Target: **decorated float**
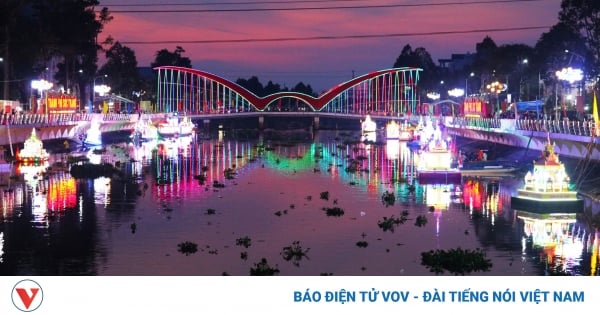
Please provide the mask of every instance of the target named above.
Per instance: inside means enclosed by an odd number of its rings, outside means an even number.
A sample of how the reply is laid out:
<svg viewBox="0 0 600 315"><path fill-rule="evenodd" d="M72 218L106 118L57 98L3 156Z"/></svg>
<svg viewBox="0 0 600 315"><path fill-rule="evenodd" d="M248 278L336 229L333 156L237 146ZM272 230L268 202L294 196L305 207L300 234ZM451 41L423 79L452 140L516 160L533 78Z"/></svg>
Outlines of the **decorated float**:
<svg viewBox="0 0 600 315"><path fill-rule="evenodd" d="M453 155L451 150L449 147L449 141L444 140L439 129L436 129L432 139L424 146L419 158L418 168L417 172L419 182L459 182L461 179L461 172L456 168L452 167L453 161Z"/></svg>
<svg viewBox="0 0 600 315"><path fill-rule="evenodd" d="M140 141L142 142L147 141L153 141L159 138L158 128L155 126L150 118L140 118L136 123L133 131L131 137L135 141Z"/></svg>
<svg viewBox="0 0 600 315"><path fill-rule="evenodd" d="M376 133L377 127L375 122L371 119L370 115L366 115L364 122L363 120L361 124L362 141L376 141Z"/></svg>
<svg viewBox="0 0 600 315"><path fill-rule="evenodd" d="M24 143L24 148L16 153L16 157L18 162L25 164L36 164L45 162L49 160L49 155L47 151L43 147L43 142L37 137L36 132L34 127L30 136Z"/></svg>
<svg viewBox="0 0 600 315"><path fill-rule="evenodd" d="M185 116L171 115L166 118L166 120L158 123L157 130L158 134L163 138L178 137L191 135L194 132L195 126L189 117Z"/></svg>
<svg viewBox="0 0 600 315"><path fill-rule="evenodd" d="M533 162L533 171L529 171L524 178L525 183L523 188L519 189L516 196L511 197L511 205L513 209L537 212L550 212L559 211L569 213L574 213L581 212L583 208L583 200L577 197L577 192L570 189L570 178L566 172L564 164L559 160L559 155L555 152L555 148L548 137L547 143L542 153L541 157Z"/></svg>

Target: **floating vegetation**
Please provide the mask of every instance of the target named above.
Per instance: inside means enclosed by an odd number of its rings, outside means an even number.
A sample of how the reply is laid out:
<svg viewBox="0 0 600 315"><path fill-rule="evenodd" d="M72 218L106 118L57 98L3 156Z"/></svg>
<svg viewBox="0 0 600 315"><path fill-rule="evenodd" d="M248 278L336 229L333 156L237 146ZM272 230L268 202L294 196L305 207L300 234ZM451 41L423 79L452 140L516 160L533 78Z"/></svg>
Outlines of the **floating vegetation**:
<svg viewBox="0 0 600 315"><path fill-rule="evenodd" d="M350 160L347 167L346 166L345 171L349 173L353 173L357 172L361 170L360 162L356 160Z"/></svg>
<svg viewBox="0 0 600 315"><path fill-rule="evenodd" d="M287 261L292 261L293 265L299 267L299 262L304 258L308 259L307 254L310 248L305 249L301 246L299 241L293 241L292 245L284 247L280 255Z"/></svg>
<svg viewBox="0 0 600 315"><path fill-rule="evenodd" d="M358 241L356 244L356 246L362 248L366 248L368 246L368 242L364 241Z"/></svg>
<svg viewBox="0 0 600 315"><path fill-rule="evenodd" d="M238 246L242 246L245 248L247 248L251 246L251 240L248 236L244 236L246 237L236 239L236 245Z"/></svg>
<svg viewBox="0 0 600 315"><path fill-rule="evenodd" d="M386 207L394 205L396 200L395 194L392 192L387 191L383 193L381 198L382 202Z"/></svg>
<svg viewBox="0 0 600 315"><path fill-rule="evenodd" d="M333 207L331 208L325 207L324 206L323 211L325 211L327 216L330 216L339 217L344 215L344 211L342 208L338 207Z"/></svg>
<svg viewBox="0 0 600 315"><path fill-rule="evenodd" d="M396 218L393 216L389 217L383 217L383 220L379 221L378 220L378 225L385 233L385 231L389 231L394 232L396 226L397 226L406 222L407 220L408 219L404 216L399 217L401 218Z"/></svg>
<svg viewBox="0 0 600 315"><path fill-rule="evenodd" d="M427 224L428 220L426 216L424 215L419 215L416 219L415 224L416 226L421 227Z"/></svg>
<svg viewBox="0 0 600 315"><path fill-rule="evenodd" d="M329 192L327 191L323 191L325 192L321 192L320 195L320 199L327 200L329 199Z"/></svg>
<svg viewBox="0 0 600 315"><path fill-rule="evenodd" d="M237 174L233 168L228 168L224 170L224 177L227 179L234 179L236 174Z"/></svg>
<svg viewBox="0 0 600 315"><path fill-rule="evenodd" d="M268 263L267 259L263 257L259 263L255 263L253 268L250 269L250 275L253 276L272 276L277 274L280 272L276 265L275 264L275 268L271 267Z"/></svg>
<svg viewBox="0 0 600 315"><path fill-rule="evenodd" d="M221 183L220 182L215 180L214 182L213 180L213 185L211 185L215 188L224 188L225 186L225 184Z"/></svg>
<svg viewBox="0 0 600 315"><path fill-rule="evenodd" d="M207 172L209 169L209 167L205 165L201 167L201 171L203 172Z"/></svg>
<svg viewBox="0 0 600 315"><path fill-rule="evenodd" d="M216 214L216 209L208 208L207 210L206 208L205 214L208 215L212 215Z"/></svg>
<svg viewBox="0 0 600 315"><path fill-rule="evenodd" d="M207 178L206 179L206 175L202 174L197 174L199 175L195 175L194 178L199 181L199 182L202 186L205 182Z"/></svg>
<svg viewBox="0 0 600 315"><path fill-rule="evenodd" d="M198 245L195 243L188 241L177 244L179 245L178 246L178 251L187 256L188 256L191 254L196 253L198 249Z"/></svg>
<svg viewBox="0 0 600 315"><path fill-rule="evenodd" d="M248 253L244 251L245 252L241 252L240 254L240 258L245 261L248 259Z"/></svg>
<svg viewBox="0 0 600 315"><path fill-rule="evenodd" d="M421 253L422 259L421 264L427 267L431 272L435 272L437 274L442 274L447 271L455 275L464 275L468 273L479 271L489 271L492 266L491 260L487 259L485 253L481 249L471 250L464 250L459 247L459 248L447 250L441 250L439 249Z"/></svg>

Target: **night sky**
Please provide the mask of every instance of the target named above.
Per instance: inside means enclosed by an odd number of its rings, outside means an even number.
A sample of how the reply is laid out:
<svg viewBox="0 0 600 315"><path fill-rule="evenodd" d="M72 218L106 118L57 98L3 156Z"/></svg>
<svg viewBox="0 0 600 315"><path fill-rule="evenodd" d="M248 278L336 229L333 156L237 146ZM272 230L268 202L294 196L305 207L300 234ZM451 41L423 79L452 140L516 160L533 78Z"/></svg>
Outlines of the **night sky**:
<svg viewBox="0 0 600 315"><path fill-rule="evenodd" d="M473 53L478 42L488 35L499 45L520 43L533 46L542 34L558 21L561 0L533 0L529 1L501 0L462 1L458 0L435 1L409 0L257 0L200 1L179 0L100 0L100 7L107 6L114 18L105 28L99 39L103 39L109 35L135 51L139 66L149 66L158 50L165 49L173 52L178 45L185 49L183 56L191 59L193 67L232 80L257 76L263 85L270 81L291 88L301 81L312 86L314 91L319 93L338 83L372 71L391 68L405 45L409 44L414 49L420 47L427 49L436 63L438 59L449 58L454 53ZM151 13L138 11L156 11Z"/></svg>

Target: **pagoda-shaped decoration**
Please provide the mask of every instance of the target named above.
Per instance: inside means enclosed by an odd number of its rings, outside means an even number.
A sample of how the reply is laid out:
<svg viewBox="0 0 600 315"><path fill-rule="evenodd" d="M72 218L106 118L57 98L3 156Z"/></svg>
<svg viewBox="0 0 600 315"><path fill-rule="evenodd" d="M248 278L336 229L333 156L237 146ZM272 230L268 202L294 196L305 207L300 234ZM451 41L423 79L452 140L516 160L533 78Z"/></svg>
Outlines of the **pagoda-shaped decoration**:
<svg viewBox="0 0 600 315"><path fill-rule="evenodd" d="M44 162L48 160L49 156L48 152L43 148L43 142L37 137L36 132L34 127L30 136L24 143L24 148L17 153L17 161L26 164L33 164L40 163Z"/></svg>
<svg viewBox="0 0 600 315"><path fill-rule="evenodd" d="M564 164L560 161L558 153L555 150L555 145L551 143L549 137L539 159L533 161L533 171L529 171L524 178L525 183L523 188L518 190L517 195L511 198L511 205L513 209L542 212L551 211L559 211L567 213L580 212L583 210L583 200L577 197L577 192L569 189L570 179L566 172Z"/></svg>

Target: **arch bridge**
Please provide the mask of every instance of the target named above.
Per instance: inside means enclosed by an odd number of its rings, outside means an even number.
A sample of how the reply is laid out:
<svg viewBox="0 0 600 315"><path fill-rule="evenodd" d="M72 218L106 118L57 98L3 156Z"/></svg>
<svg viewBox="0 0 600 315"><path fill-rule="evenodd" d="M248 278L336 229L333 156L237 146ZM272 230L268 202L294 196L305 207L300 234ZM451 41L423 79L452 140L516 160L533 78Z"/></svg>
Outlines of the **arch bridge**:
<svg viewBox="0 0 600 315"><path fill-rule="evenodd" d="M418 83L421 69L409 67L375 71L336 85L317 97L297 92L284 91L260 97L236 83L210 73L194 69L171 66L154 67L158 74L157 112L185 112L192 115L211 114L225 114L247 112L260 112L277 110L283 102L295 104L296 110L303 110L343 114L359 114L376 113L394 116L420 112L420 102L418 90Z"/></svg>

